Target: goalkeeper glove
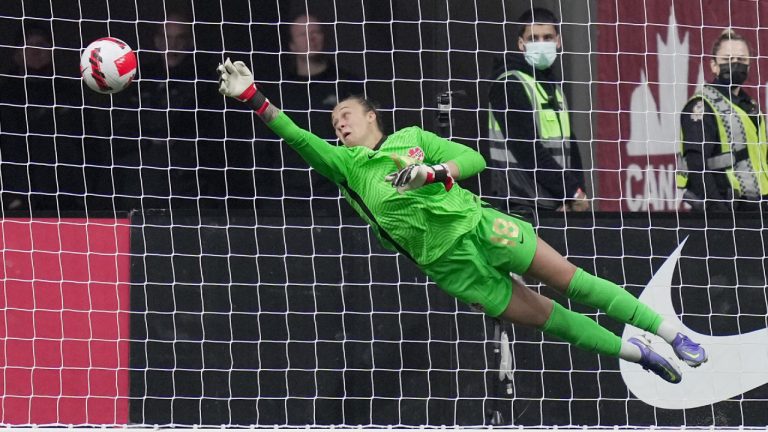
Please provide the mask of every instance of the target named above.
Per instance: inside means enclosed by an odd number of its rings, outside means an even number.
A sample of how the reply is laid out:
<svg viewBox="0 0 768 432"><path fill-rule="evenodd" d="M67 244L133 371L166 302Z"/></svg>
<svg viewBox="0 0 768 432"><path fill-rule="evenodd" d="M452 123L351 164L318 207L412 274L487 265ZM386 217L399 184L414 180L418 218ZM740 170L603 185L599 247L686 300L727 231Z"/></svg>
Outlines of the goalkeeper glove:
<svg viewBox="0 0 768 432"><path fill-rule="evenodd" d="M219 91L222 95L238 99L242 102L247 103L261 115L269 105L269 101L259 90L253 79L253 75L246 65L241 61L232 62L228 57L225 62L217 67L217 72L219 76Z"/></svg>
<svg viewBox="0 0 768 432"><path fill-rule="evenodd" d="M420 164L412 164L386 176L385 180L391 182L392 186L397 188L398 192L401 194L406 191L416 189L428 184L439 182L444 184L446 191L448 191L452 188L454 181L447 166L443 164L431 166Z"/></svg>

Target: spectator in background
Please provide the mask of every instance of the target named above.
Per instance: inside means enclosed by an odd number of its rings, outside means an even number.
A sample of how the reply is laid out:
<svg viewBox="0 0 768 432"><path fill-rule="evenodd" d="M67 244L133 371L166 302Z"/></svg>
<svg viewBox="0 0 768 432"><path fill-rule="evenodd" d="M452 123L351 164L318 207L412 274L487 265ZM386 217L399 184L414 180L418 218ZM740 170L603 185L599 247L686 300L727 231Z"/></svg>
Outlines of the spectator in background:
<svg viewBox="0 0 768 432"><path fill-rule="evenodd" d="M201 165L214 158L206 154L209 146L198 145L197 109L201 107L197 97L196 85L197 77L194 59L194 44L192 18L185 10L171 10L165 17L164 22L157 24L149 38L150 48L140 51L139 83L132 98L126 101L126 110L115 114L125 118L114 123L122 125L118 140L113 140L113 152L120 168L116 169L116 190L118 207L124 210L158 208L188 208L215 207L218 201L201 199L210 195L205 177L209 171L199 169ZM218 195L224 195L226 191L218 191Z"/></svg>
<svg viewBox="0 0 768 432"><path fill-rule="evenodd" d="M727 29L715 40L709 65L714 78L712 82L707 84L688 101L681 114L682 141L678 155L677 185L684 190L684 200L696 210L717 211L746 210L760 210L768 201L768 153L765 117L760 111L759 104L742 88L750 72L750 48L746 40L736 32Z"/></svg>
<svg viewBox="0 0 768 432"><path fill-rule="evenodd" d="M336 136L330 122L331 113L338 101L354 94L362 95L365 91L364 84L360 78L345 70L337 67L333 55L329 52L325 27L316 15L303 11L289 20L282 28L282 35L289 53L281 57L281 79L278 87L267 90L301 127L310 128L320 137L327 140L335 140ZM282 186L280 191L268 191L268 185L261 186L260 191L274 195L302 199L314 197L339 198L338 188L326 179L312 172L307 175L306 164L298 155L283 144L280 154L272 158L273 163L280 165L272 167L281 169L279 184L272 183L271 187ZM272 151L276 151L273 145L269 145ZM337 204L327 203L333 207Z"/></svg>
<svg viewBox="0 0 768 432"><path fill-rule="evenodd" d="M353 94L364 94L364 86L362 80L349 72L337 67L332 55L327 52L326 35L324 27L316 16L311 14L301 14L292 19L286 27L287 43L290 54L283 63L283 73L280 92L282 105L291 112L299 125L321 129L315 133L323 139L335 139L335 134L328 121L334 106L342 99Z"/></svg>
<svg viewBox="0 0 768 432"><path fill-rule="evenodd" d="M194 128L190 127L194 122L184 122L195 118L188 115L184 118L183 110L193 111L196 107L194 82L197 78L193 55L194 45L191 20L186 13L173 11L168 13L165 22L157 25L151 39L152 49L142 53L141 76L141 98L143 107L168 111L170 124L158 124L159 131L156 137L172 136L177 138L184 137L194 138Z"/></svg>
<svg viewBox="0 0 768 432"><path fill-rule="evenodd" d="M172 11L167 17L165 24L153 35L154 47L162 54L160 62L154 65L165 69L169 79L177 79L192 80L196 77L192 53L194 49L194 41L192 30L191 20L187 14ZM157 74L161 76L163 71Z"/></svg>
<svg viewBox="0 0 768 432"><path fill-rule="evenodd" d="M32 26L26 30L23 38L18 39L20 47L12 57L16 73L23 75L51 77L53 74L53 67L52 50L53 46L50 31L42 26Z"/></svg>
<svg viewBox="0 0 768 432"><path fill-rule="evenodd" d="M53 48L53 36L49 25L32 21L20 32L15 42L16 50L10 58L11 62L7 76L0 77L0 160L2 164L0 171L3 210L34 210L55 211L82 210L84 206L83 196L86 190L83 178L82 120L77 106L82 105L79 93L79 77L74 76L66 77L63 71L54 76ZM77 74L77 69L73 69L72 74Z"/></svg>
<svg viewBox="0 0 768 432"><path fill-rule="evenodd" d="M518 52L507 53L498 63L491 77L493 81L489 91L490 112L489 121L489 162L492 194L498 197L507 198L514 204L524 204L541 209L584 211L589 209L590 203L585 192L580 153L570 123L570 116L561 83L552 66L561 47L559 20L550 10L534 7L520 16L517 21L520 25L517 41Z"/></svg>

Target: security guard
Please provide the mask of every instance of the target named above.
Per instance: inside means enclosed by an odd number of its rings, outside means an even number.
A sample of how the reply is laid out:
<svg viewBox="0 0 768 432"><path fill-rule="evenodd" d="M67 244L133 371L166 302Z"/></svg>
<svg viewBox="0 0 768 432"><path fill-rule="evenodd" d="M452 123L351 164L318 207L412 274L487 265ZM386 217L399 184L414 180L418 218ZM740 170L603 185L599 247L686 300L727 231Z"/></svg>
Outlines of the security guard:
<svg viewBox="0 0 768 432"><path fill-rule="evenodd" d="M560 82L551 67L561 46L558 18L550 11L542 8L533 8L522 15L517 22L522 23L518 36L518 52L508 53L491 76L493 82L489 91L490 114L489 119L489 146L488 157L493 195L542 209L583 211L589 209L589 201L584 189L581 159L570 125L570 116Z"/></svg>
<svg viewBox="0 0 768 432"><path fill-rule="evenodd" d="M683 198L695 210L717 211L746 210L760 210L768 198L768 144L765 119L757 102L748 95L742 87L748 76L750 60L750 47L742 36L731 30L725 30L715 42L709 67L716 78L711 84L707 84L688 101L681 115L681 127L682 141L678 155L677 186L684 190Z"/></svg>

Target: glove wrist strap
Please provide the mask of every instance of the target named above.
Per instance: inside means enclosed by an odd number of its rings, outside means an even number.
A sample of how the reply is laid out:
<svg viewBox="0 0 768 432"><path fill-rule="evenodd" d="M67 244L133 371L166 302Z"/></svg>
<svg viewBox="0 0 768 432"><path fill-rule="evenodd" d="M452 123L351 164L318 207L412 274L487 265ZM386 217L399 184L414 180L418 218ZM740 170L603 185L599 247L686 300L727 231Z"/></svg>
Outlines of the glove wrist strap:
<svg viewBox="0 0 768 432"><path fill-rule="evenodd" d="M249 86L238 96L236 98L242 102L248 102L254 97L257 92L258 94L258 89L255 84L252 84Z"/></svg>
<svg viewBox="0 0 768 432"><path fill-rule="evenodd" d="M269 101L254 83L249 88L244 91L238 98L240 100L247 103L260 116L267 108L270 104Z"/></svg>
<svg viewBox="0 0 768 432"><path fill-rule="evenodd" d="M430 180L433 182L444 182L448 177L448 170L446 166L442 164L438 165L432 166L434 173L434 178Z"/></svg>
<svg viewBox="0 0 768 432"><path fill-rule="evenodd" d="M431 178L428 177L428 183L439 182L444 184L447 191L448 191L452 188L454 181L451 175L448 167L444 164L440 164L431 167L434 172L434 176Z"/></svg>

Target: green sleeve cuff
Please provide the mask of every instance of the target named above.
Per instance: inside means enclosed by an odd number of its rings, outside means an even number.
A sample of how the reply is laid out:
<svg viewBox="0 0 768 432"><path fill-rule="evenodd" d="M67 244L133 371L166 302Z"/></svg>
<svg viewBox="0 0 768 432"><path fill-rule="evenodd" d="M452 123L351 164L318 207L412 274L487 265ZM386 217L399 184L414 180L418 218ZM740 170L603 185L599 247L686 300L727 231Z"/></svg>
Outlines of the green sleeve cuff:
<svg viewBox="0 0 768 432"><path fill-rule="evenodd" d="M474 175L482 171L486 166L486 162L480 153L473 150L464 153L454 158L453 161L459 169L461 178L466 178Z"/></svg>

